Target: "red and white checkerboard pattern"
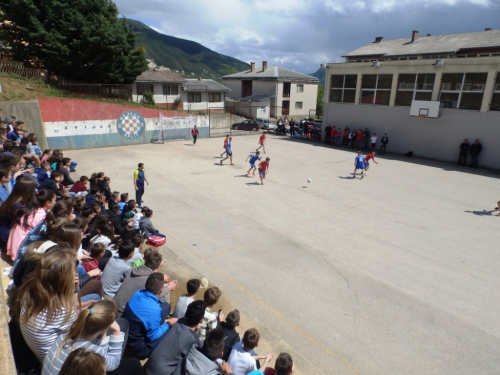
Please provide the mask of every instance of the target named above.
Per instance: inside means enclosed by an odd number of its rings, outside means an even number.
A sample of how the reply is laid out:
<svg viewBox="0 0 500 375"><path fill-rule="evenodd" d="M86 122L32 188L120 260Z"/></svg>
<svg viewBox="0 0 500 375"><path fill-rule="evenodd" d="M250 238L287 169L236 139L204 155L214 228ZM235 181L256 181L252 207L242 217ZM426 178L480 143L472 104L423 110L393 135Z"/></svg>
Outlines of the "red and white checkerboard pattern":
<svg viewBox="0 0 500 375"><path fill-rule="evenodd" d="M124 117L120 123L120 126L124 133L129 135L132 136L138 133L142 126L141 123L137 117L129 115L128 115Z"/></svg>

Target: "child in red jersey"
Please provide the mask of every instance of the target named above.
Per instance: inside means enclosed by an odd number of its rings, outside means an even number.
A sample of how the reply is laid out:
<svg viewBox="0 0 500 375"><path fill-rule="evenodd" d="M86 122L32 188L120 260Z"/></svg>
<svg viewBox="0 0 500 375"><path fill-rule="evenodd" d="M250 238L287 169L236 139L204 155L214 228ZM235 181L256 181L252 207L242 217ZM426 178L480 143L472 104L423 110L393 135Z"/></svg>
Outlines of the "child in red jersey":
<svg viewBox="0 0 500 375"><path fill-rule="evenodd" d="M263 180L264 180L269 167L270 158L268 156L265 161L261 161L259 164L259 174L261 181L261 185L265 184L263 182Z"/></svg>
<svg viewBox="0 0 500 375"><path fill-rule="evenodd" d="M223 156L226 152L227 144L229 140L229 135L226 135L226 137L224 141L224 146L223 144L224 151L221 155L221 159Z"/></svg>
<svg viewBox="0 0 500 375"><path fill-rule="evenodd" d="M255 150L257 151L261 148L263 148L263 153L266 154L265 147L265 143L266 135L264 132L260 137L258 143L261 145Z"/></svg>
<svg viewBox="0 0 500 375"><path fill-rule="evenodd" d="M375 155L375 151L371 151L365 158L365 167L364 171L366 172L369 168L369 161L372 160L377 164L379 163L374 159ZM366 176L366 173L365 174Z"/></svg>
<svg viewBox="0 0 500 375"><path fill-rule="evenodd" d="M82 265L85 270L87 273L92 270L96 269L100 269L99 268L98 260L103 257L104 254L106 249L106 245L102 242L98 242L91 245L90 252L91 259L82 261ZM100 279L100 276L97 276L96 279Z"/></svg>

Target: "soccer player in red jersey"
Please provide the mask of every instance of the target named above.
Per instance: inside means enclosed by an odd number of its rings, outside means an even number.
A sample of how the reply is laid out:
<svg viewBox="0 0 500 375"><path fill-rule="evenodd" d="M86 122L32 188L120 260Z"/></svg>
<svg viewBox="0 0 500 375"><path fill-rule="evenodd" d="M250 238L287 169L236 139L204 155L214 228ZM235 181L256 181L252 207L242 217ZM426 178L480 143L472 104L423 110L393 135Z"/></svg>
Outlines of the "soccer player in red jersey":
<svg viewBox="0 0 500 375"><path fill-rule="evenodd" d="M261 161L258 168L259 170L259 174L261 181L261 185L265 184L264 183L263 180L264 180L269 167L270 158L268 156L265 161Z"/></svg>
<svg viewBox="0 0 500 375"><path fill-rule="evenodd" d="M365 158L365 168L364 170L365 172L370 168L369 167L369 161L372 160L377 164L378 164L375 159L375 151L371 151ZM365 173L365 177L366 175L366 173Z"/></svg>
<svg viewBox="0 0 500 375"><path fill-rule="evenodd" d="M229 140L229 135L226 135L226 138L225 138L223 147L225 151L221 154L221 159L223 156L226 152L227 144Z"/></svg>
<svg viewBox="0 0 500 375"><path fill-rule="evenodd" d="M260 137L258 143L261 145L257 148L256 152L257 151L261 148L263 148L263 153L266 154L265 147L265 143L266 135L264 132Z"/></svg>

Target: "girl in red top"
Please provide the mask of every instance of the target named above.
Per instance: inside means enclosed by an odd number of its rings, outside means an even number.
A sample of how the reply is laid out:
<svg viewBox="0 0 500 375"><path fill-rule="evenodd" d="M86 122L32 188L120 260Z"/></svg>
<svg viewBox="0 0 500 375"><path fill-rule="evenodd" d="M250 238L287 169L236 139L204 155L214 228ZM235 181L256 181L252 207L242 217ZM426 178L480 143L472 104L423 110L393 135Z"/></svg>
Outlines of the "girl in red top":
<svg viewBox="0 0 500 375"><path fill-rule="evenodd" d="M332 127L331 131L330 132L330 145L335 143L335 136L336 132L335 127Z"/></svg>
<svg viewBox="0 0 500 375"><path fill-rule="evenodd" d="M375 151L370 152L365 158L365 168L364 170L365 172L370 168L369 167L369 160L373 160L377 165L379 163L374 160L375 155ZM366 177L366 173L365 174Z"/></svg>
<svg viewBox="0 0 500 375"><path fill-rule="evenodd" d="M255 150L257 151L261 148L263 148L263 153L266 154L265 147L265 143L266 135L264 132L260 137L258 143L261 145Z"/></svg>

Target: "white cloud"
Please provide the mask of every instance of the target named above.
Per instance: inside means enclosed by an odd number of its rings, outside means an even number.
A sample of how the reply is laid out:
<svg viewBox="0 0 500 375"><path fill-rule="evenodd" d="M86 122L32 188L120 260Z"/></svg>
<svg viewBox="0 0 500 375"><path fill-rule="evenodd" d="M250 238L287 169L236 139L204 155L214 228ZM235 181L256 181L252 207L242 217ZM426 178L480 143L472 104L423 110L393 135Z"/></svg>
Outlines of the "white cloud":
<svg viewBox="0 0 500 375"><path fill-rule="evenodd" d="M320 63L342 61L341 55L372 41L375 36L384 36L386 40L409 37L412 30L419 30L423 33L441 34L474 31L497 25L500 18L500 6L497 0L277 0L185 0L181 2L170 0L143 0L138 4L136 0L115 0L121 13L130 18L139 20L166 34L195 41L218 52L247 62L254 61L258 64L263 60L307 73L317 70Z"/></svg>

